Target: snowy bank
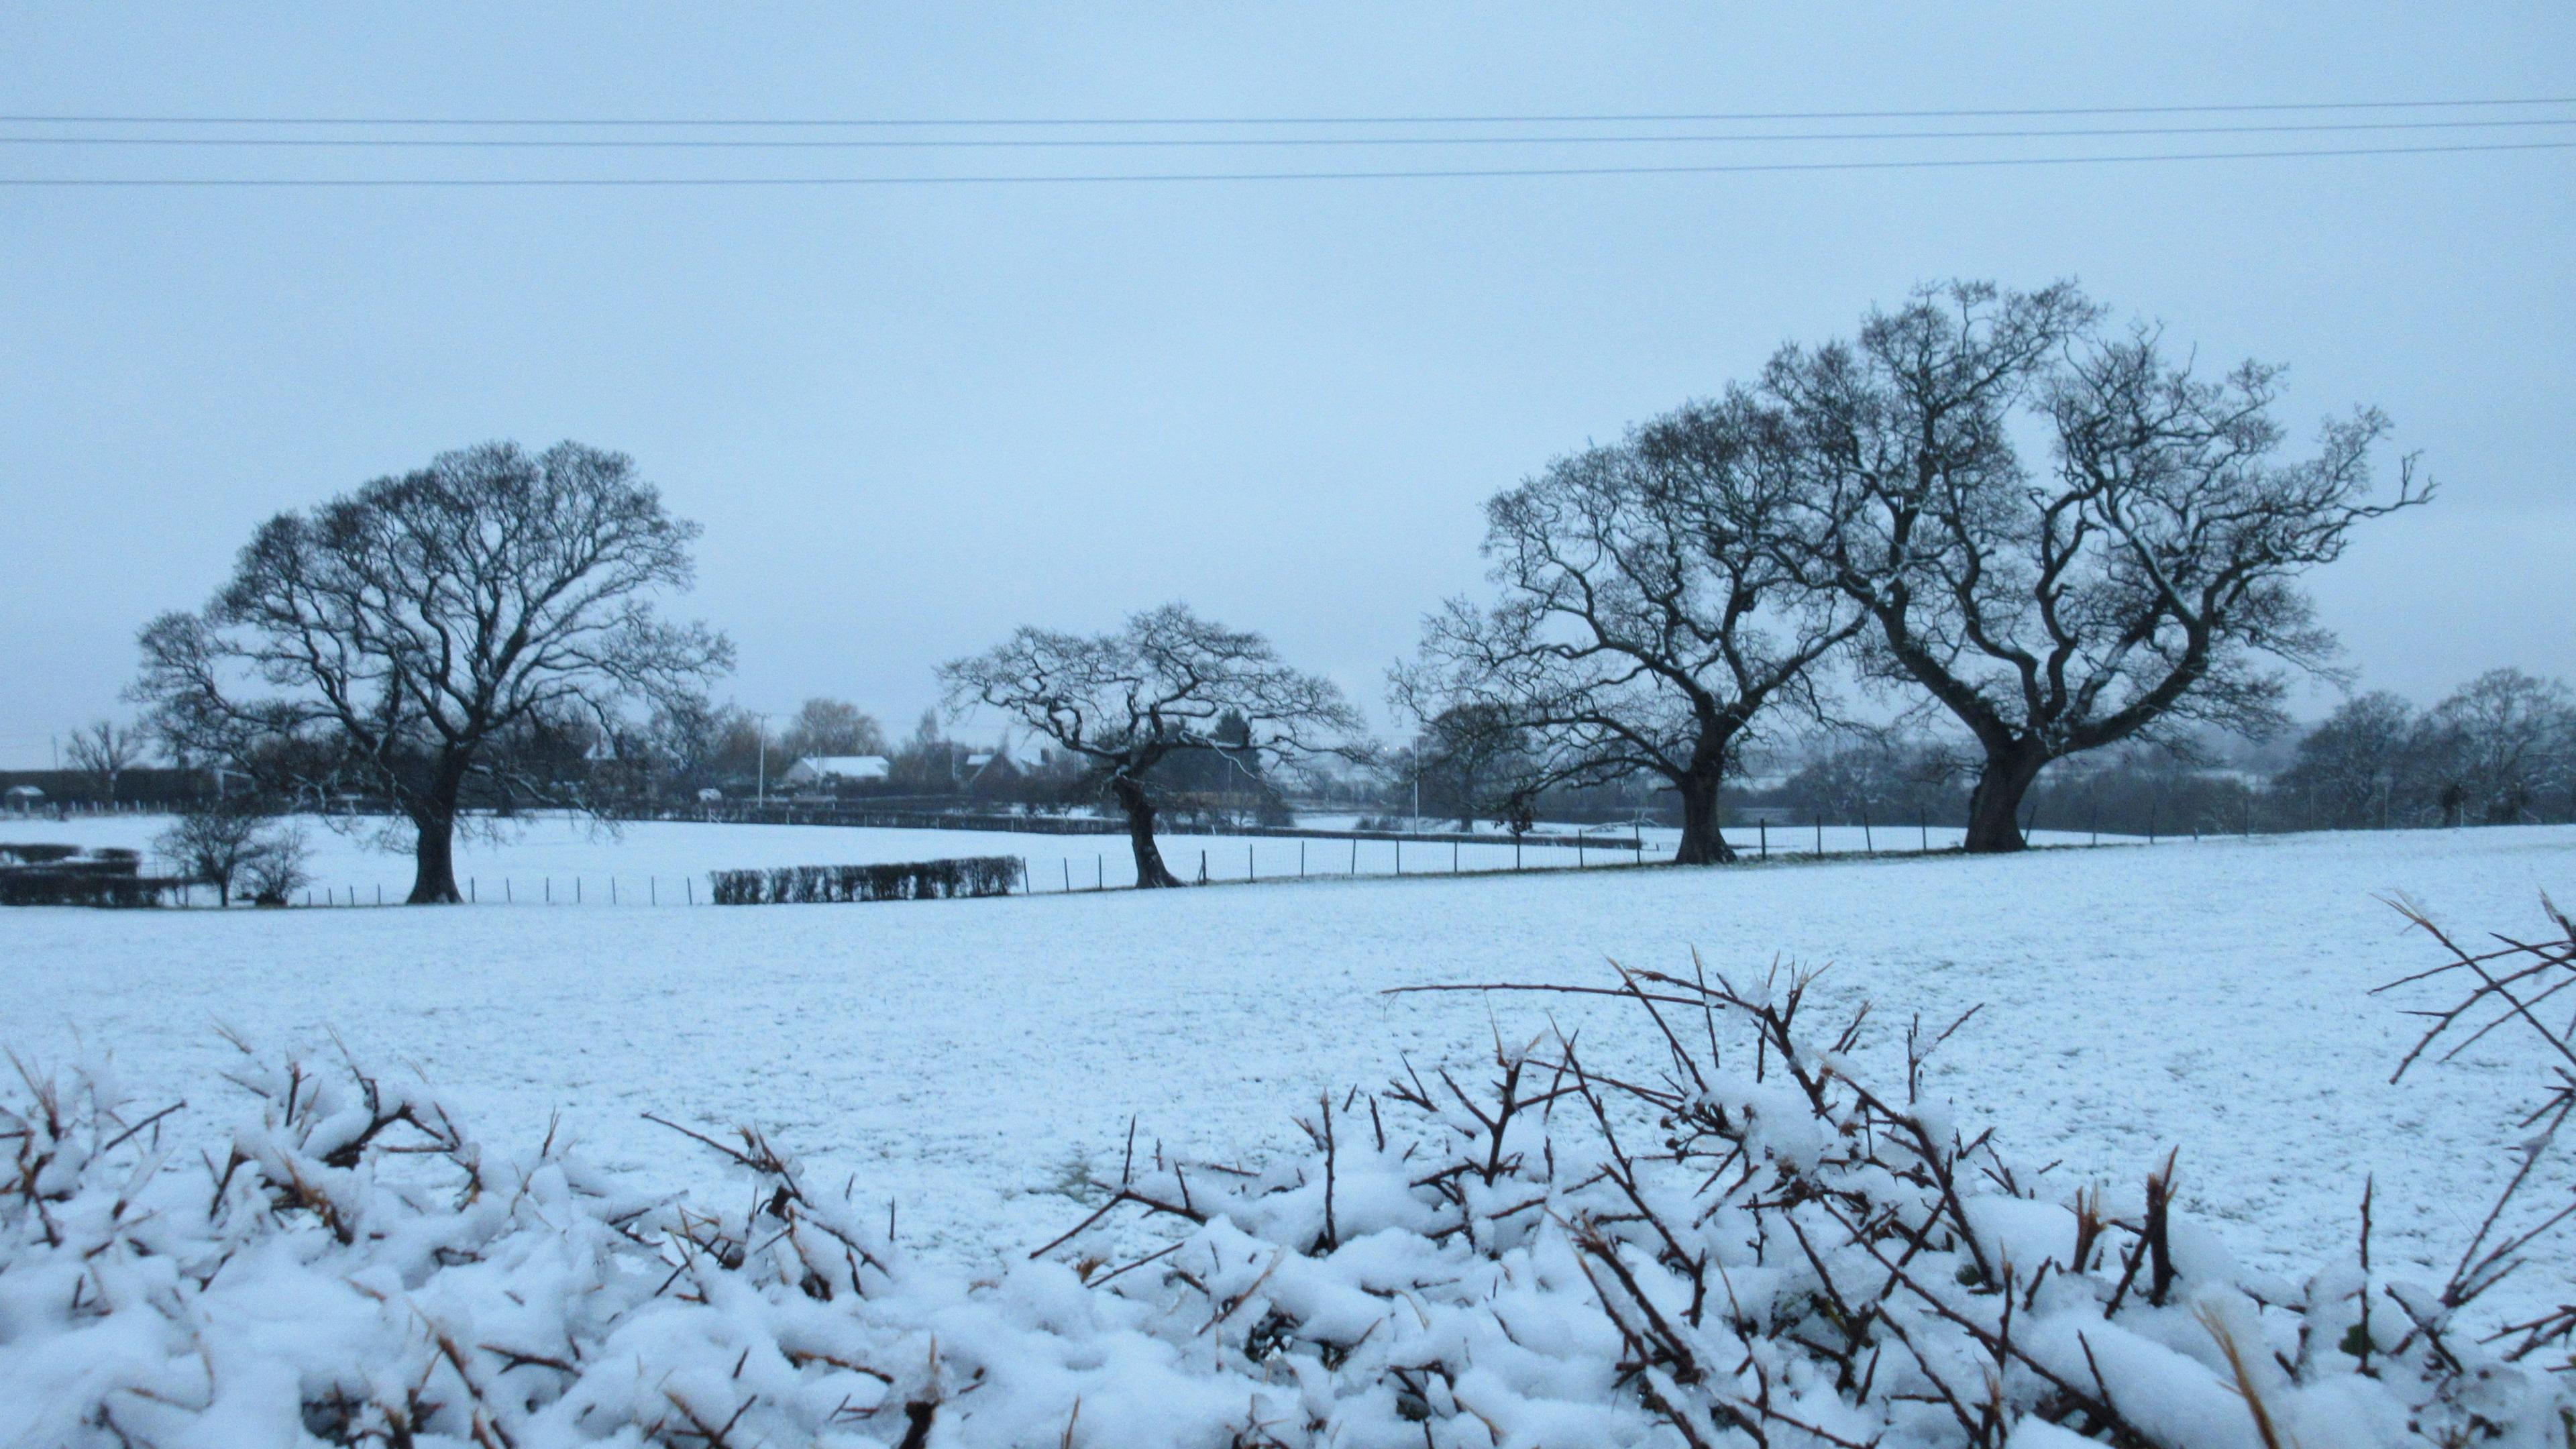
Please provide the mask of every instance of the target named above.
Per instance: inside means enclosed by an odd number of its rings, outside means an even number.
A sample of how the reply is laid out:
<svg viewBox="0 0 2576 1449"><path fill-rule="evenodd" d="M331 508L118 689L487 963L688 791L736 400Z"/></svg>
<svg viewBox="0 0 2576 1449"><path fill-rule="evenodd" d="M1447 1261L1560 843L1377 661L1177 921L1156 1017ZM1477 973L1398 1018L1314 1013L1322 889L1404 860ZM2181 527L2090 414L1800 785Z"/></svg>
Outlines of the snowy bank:
<svg viewBox="0 0 2576 1449"><path fill-rule="evenodd" d="M1380 1093L1325 1095L1297 1121L1308 1148L1259 1168L1175 1159L1131 1141L1107 1200L1066 1234L979 1278L906 1256L853 1191L824 1188L755 1129L689 1136L736 1174L729 1190L694 1200L646 1195L557 1138L511 1153L484 1148L432 1093L345 1061L323 1069L242 1049L231 1076L249 1110L230 1131L198 1141L104 1068L28 1078L0 1118L14 1163L0 1194L0 1444L50 1445L359 1443L980 1446L1876 1446L2561 1444L2574 1400L2543 1367L2565 1330L2488 1345L2460 1327L2461 1282L2416 1282L2355 1250L2295 1281L2242 1267L2221 1235L2176 1209L2168 1165L2135 1189L2090 1185L2060 1197L1926 1085L1942 1028L1907 1027L1901 1078L1865 1086L1850 1059L1867 1013L1819 1025L1808 973L1739 981L1628 972L1610 989L1662 1062L1651 1075L1602 1075L1576 1040L1495 1041L1485 1074L1407 1070ZM1094 1249L1099 1223L1124 1213L1172 1226L1162 1248L1115 1258ZM2474 989L2460 1031L2512 1017ZM2574 933L2532 986L2576 969Z"/></svg>

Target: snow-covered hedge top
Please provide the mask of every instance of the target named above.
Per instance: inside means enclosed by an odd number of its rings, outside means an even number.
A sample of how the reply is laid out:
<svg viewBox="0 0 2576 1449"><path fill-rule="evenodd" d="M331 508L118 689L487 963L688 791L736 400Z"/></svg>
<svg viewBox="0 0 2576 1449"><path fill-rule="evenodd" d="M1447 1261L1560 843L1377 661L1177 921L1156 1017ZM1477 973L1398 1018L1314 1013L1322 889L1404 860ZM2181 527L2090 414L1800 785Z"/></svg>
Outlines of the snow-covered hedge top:
<svg viewBox="0 0 2576 1449"><path fill-rule="evenodd" d="M29 1078L0 1116L12 1174L0 1187L0 1446L558 1445L1325 1446L1353 1449L1626 1446L2269 1445L2566 1444L2570 1398L2536 1362L2512 1363L2451 1331L2443 1294L2335 1263L2300 1284L2244 1271L2216 1235L2170 1210L2169 1166L2136 1192L2040 1198L1985 1137L1966 1140L1914 1089L1883 1097L1843 1075L1858 1026L1822 1043L1805 1039L1802 979L1745 991L1640 974L1625 985L1671 1050L1661 1081L1609 1082L1560 1041L1497 1051L1490 1080L1407 1074L1382 1092L1319 1102L1304 1120L1314 1150L1261 1171L1135 1157L1094 1220L987 1278L904 1258L850 1198L816 1190L754 1130L698 1139L740 1170L742 1189L710 1203L642 1197L554 1140L511 1153L484 1149L427 1091L363 1071L241 1059L250 1111L228 1139L183 1143L102 1073ZM1111 1213L1146 1213L1175 1227L1167 1247L1129 1262L1094 1256L1092 1226Z"/></svg>

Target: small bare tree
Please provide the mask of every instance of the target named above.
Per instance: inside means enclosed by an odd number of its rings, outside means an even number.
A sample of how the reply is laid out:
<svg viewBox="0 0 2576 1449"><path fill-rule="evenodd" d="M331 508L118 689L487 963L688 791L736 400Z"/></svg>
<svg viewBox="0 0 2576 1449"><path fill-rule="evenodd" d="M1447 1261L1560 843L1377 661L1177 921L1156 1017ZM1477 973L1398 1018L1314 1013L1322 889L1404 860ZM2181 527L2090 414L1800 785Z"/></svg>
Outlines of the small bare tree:
<svg viewBox="0 0 2576 1449"><path fill-rule="evenodd" d="M452 841L469 800L499 808L587 803L550 743L579 723L611 738L622 705L676 697L729 665L730 644L701 625L667 625L650 611L651 594L689 585L695 525L671 518L626 456L565 442L534 458L507 442L442 454L423 470L378 480L305 513L282 513L261 526L239 557L232 580L201 612L165 614L141 631L144 668L137 690L166 738L195 756L252 771L286 765L297 778L265 783L310 791L354 790L390 802L410 828L417 869L411 903L457 902Z"/></svg>
<svg viewBox="0 0 2576 1449"><path fill-rule="evenodd" d="M216 886L220 905L230 905L236 880L275 846L276 839L267 829L272 818L252 799L236 797L229 799L199 801L182 811L171 826L155 838L155 849L189 877Z"/></svg>
<svg viewBox="0 0 2576 1449"><path fill-rule="evenodd" d="M986 653L945 663L938 670L952 714L982 705L1004 711L1089 763L1126 817L1140 889L1180 885L1153 840L1157 801L1147 776L1159 762L1187 752L1211 752L1254 765L1298 763L1321 754L1358 754L1359 717L1333 682L1286 666L1261 634L1227 629L1176 603L1135 614L1116 632L1084 636L1024 626Z"/></svg>
<svg viewBox="0 0 2576 1449"><path fill-rule="evenodd" d="M73 770L89 777L105 802L114 804L120 776L144 757L147 739L143 732L103 718L73 732L66 750Z"/></svg>
<svg viewBox="0 0 2576 1449"><path fill-rule="evenodd" d="M1776 420L1742 394L1657 420L1624 443L1576 454L1488 503L1485 550L1503 597L1490 608L1455 599L1427 621L1419 660L1392 674L1397 701L1426 720L1463 709L1530 739L1536 758L1526 788L1594 784L1644 774L1662 779L1678 794L1683 819L1676 863L1705 864L1734 859L1721 831L1720 792L1740 742L1765 709L1792 699L1816 709L1813 667L1854 632L1862 616L1834 596L1798 588L1775 543L1791 509Z"/></svg>
<svg viewBox="0 0 2576 1449"><path fill-rule="evenodd" d="M2067 283L2025 295L1959 282L1867 318L1855 342L1781 352L1766 371L1765 390L1791 417L1808 521L1783 556L1811 583L1843 592L1874 621L1861 660L1870 675L1917 685L1964 724L1983 752L1965 843L1972 853L2021 849L2020 803L2046 764L2074 753L2203 722L2259 734L2281 723L2282 665L2322 671L2336 648L2295 581L2340 555L2357 523L2428 501L2431 490L2403 459L2394 497L2373 502L2373 458L2391 425L2368 408L2327 424L2313 458L2276 462L2284 433L2271 416L2280 370L2251 363L2216 381L2169 357L2153 328L2103 336L2099 310ZM2052 439L2053 466L2038 476L2013 447L2017 426Z"/></svg>

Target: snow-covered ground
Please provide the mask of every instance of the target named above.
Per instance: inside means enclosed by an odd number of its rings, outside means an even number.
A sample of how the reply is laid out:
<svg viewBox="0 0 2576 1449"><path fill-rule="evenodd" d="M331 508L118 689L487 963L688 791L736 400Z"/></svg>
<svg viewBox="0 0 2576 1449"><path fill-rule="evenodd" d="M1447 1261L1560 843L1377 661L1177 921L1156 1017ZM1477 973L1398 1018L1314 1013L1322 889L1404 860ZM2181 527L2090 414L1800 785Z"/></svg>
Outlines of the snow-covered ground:
<svg viewBox="0 0 2576 1449"><path fill-rule="evenodd" d="M2380 1253L2449 1264L2505 1168L2510 1112L2530 1080L2519 1038L2491 1037L2471 1059L2386 1081L2430 995L2366 993L2437 958L2376 895L2403 891L2463 931L2537 929L2541 891L2576 899L2576 827L2229 839L1980 858L1783 861L1737 869L1320 881L1266 888L814 907L121 912L56 909L0 911L0 1044L41 1064L111 1053L127 1081L229 1116L219 1022L266 1044L324 1047L333 1032L363 1059L418 1068L495 1143L537 1138L557 1110L599 1157L677 1185L716 1181L713 1165L639 1114L765 1126L824 1178L895 1200L905 1241L962 1258L1043 1241L1082 1215L1085 1175L1111 1177L1131 1113L1141 1134L1201 1155L1284 1146L1314 1093L1474 1056L1497 1033L1525 1040L1554 1018L1599 1062L1653 1059L1628 1013L1598 1000L1505 994L1381 995L1387 987L1446 982L1604 982L1605 960L1756 975L1774 961L1834 965L1820 991L1828 1006L1879 1005L1865 1053L1881 1064L1912 1012L1939 1022L1986 1003L1946 1051L1936 1077L2024 1161L2063 1160L2053 1180L2135 1179L2178 1144L2183 1199L2264 1264L2291 1269L2349 1239L2364 1176L2376 1173ZM585 879L588 904L611 874L631 886L722 866L1027 853L1043 889L1052 854L1114 852L1118 841L790 827L632 826L614 840L551 827L513 845L467 852L471 874ZM406 882L406 865L317 835L323 876L341 889ZM0 824L0 838L141 844L154 821Z"/></svg>

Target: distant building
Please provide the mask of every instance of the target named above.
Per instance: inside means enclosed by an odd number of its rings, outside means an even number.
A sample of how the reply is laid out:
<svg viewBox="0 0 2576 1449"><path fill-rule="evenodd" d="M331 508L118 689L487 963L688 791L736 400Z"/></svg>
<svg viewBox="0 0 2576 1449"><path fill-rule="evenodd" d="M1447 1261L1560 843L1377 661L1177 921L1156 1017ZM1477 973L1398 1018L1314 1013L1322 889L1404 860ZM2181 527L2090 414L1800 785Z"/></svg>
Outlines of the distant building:
<svg viewBox="0 0 2576 1449"><path fill-rule="evenodd" d="M887 757L874 755L816 756L800 758L779 777L783 786L826 789L841 785L859 785L885 782L891 774L891 762Z"/></svg>

